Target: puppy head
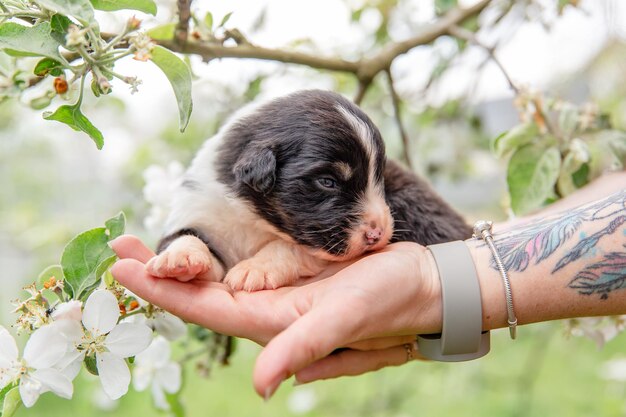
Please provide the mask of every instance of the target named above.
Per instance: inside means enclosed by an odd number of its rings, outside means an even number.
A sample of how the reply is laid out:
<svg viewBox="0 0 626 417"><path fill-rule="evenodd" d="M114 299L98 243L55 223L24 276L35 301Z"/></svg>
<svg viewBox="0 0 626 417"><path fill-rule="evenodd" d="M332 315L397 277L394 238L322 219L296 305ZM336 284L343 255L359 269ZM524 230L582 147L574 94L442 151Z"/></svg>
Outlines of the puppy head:
<svg viewBox="0 0 626 417"><path fill-rule="evenodd" d="M272 101L234 123L225 134L218 165L220 177L237 195L251 205L257 214L296 242L310 248L315 256L330 260L343 260L352 258L370 250L380 249L388 243L393 231L393 221L384 197L383 171L385 162L384 145L378 130L367 116L354 104L335 93L314 90L300 92Z"/></svg>

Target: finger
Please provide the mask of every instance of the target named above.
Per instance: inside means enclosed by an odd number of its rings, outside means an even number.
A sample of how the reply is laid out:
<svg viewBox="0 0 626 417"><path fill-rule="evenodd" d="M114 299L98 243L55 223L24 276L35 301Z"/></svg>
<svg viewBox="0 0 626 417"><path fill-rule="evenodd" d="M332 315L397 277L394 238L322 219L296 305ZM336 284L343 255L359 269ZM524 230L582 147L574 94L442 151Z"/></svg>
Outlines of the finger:
<svg viewBox="0 0 626 417"><path fill-rule="evenodd" d="M410 355L407 351L407 346L402 345L384 349L368 351L350 350L345 350L319 360L296 373L296 379L297 383L307 383L317 380L334 378L342 376L353 376L360 375L367 372L378 370L385 367L402 365L411 360L418 359L426 359L413 348Z"/></svg>
<svg viewBox="0 0 626 417"><path fill-rule="evenodd" d="M409 335L405 336L397 336L383 337L365 340L352 343L344 347L354 350L378 350L385 349L391 347L403 345L407 343L411 343L415 341L415 335Z"/></svg>
<svg viewBox="0 0 626 417"><path fill-rule="evenodd" d="M329 354L338 347L345 346L353 340L358 339L357 334L361 327L357 320L353 321L345 318L351 317L344 304L339 308L331 310L327 308L309 312L301 317L270 341L257 358L253 377L255 389L259 395L269 398L276 390L282 381L313 362Z"/></svg>
<svg viewBox="0 0 626 417"><path fill-rule="evenodd" d="M197 323L216 331L238 336L244 330L240 318L238 307L230 292L224 284L202 281L197 283L187 282L180 282L176 280L153 277L146 272L144 264L135 259L122 259L115 263L111 269L113 276L125 287L145 300L158 306L187 321Z"/></svg>
<svg viewBox="0 0 626 417"><path fill-rule="evenodd" d="M135 259L145 264L150 259L156 255L152 250L145 246L141 240L135 236L131 235L123 235L109 242L109 244L119 258L123 259L130 258Z"/></svg>

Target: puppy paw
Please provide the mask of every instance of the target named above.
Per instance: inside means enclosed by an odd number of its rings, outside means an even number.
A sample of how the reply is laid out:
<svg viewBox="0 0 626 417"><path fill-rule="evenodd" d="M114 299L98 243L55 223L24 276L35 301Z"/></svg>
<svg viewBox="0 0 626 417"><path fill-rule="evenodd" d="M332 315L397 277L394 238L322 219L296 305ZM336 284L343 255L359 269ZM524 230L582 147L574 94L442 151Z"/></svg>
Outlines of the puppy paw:
<svg viewBox="0 0 626 417"><path fill-rule="evenodd" d="M240 262L231 269L226 275L224 282L235 290L244 290L249 292L270 289L274 289L291 284L297 280L297 272L291 268L268 261L264 261L252 258Z"/></svg>
<svg viewBox="0 0 626 417"><path fill-rule="evenodd" d="M147 272L152 275L163 278L174 278L180 281L187 281L196 278L218 281L220 277L213 277L211 273L213 262L212 257L207 248L199 248L192 246L185 248L169 248L152 258L146 265Z"/></svg>

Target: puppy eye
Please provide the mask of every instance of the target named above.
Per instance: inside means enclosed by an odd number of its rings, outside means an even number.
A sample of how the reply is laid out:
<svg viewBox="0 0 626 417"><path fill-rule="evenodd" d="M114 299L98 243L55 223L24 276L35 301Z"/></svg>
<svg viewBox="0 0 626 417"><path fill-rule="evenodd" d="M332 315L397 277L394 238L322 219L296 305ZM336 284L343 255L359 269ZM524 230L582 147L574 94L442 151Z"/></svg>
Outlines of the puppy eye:
<svg viewBox="0 0 626 417"><path fill-rule="evenodd" d="M332 189L333 189L337 187L337 181L331 178L325 177L321 178L317 180L320 185L325 188Z"/></svg>

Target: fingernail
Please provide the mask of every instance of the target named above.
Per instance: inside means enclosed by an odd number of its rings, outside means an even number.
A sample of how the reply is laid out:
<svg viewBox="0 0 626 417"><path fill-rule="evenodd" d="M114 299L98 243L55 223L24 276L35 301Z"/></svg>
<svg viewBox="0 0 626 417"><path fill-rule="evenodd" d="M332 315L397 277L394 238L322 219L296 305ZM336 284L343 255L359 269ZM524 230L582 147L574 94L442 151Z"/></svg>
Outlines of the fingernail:
<svg viewBox="0 0 626 417"><path fill-rule="evenodd" d="M107 244L108 246L112 248L114 244L115 241L121 237L122 236L119 236L115 238L108 241Z"/></svg>
<svg viewBox="0 0 626 417"><path fill-rule="evenodd" d="M269 400L278 388L282 382L282 379L279 379L279 380L269 386L265 391L264 399L267 403Z"/></svg>

